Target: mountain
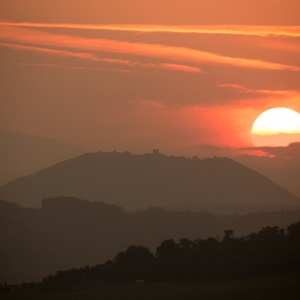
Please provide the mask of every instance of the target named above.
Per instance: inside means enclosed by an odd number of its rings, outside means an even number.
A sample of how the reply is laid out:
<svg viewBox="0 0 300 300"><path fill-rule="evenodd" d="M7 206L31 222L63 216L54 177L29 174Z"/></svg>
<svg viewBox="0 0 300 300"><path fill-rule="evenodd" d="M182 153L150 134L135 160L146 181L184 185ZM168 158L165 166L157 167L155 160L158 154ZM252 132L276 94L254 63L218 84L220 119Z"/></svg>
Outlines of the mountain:
<svg viewBox="0 0 300 300"><path fill-rule="evenodd" d="M78 147L68 143L22 133L18 133L3 131L0 130L0 186L19 177L35 173L37 171L69 158L75 157L85 152L83 148Z"/></svg>
<svg viewBox="0 0 300 300"><path fill-rule="evenodd" d="M17 179L0 187L0 198L12 202L28 207L40 207L41 198L65 196L77 197L93 201L103 201L110 204L116 204L128 209L133 209L152 206L161 206L189 204L230 205L300 205L300 199L260 174L228 158L209 158L205 159L178 157L161 155L157 150L150 154L132 155L128 152L120 153L114 152L106 153L100 152L87 154L61 162L51 167L42 170L33 175Z"/></svg>
<svg viewBox="0 0 300 300"><path fill-rule="evenodd" d="M300 197L300 187L299 183L300 173L300 143L295 143L285 147L264 147L272 154L277 156L272 157L266 156L258 156L242 155L233 157L234 160L260 173L284 188L291 192L298 197Z"/></svg>
<svg viewBox="0 0 300 300"><path fill-rule="evenodd" d="M299 182L300 176L300 169L298 168L280 168L278 169L274 168L270 168L259 166L249 166L249 167L267 177L278 184L279 185L285 188L294 194L298 197L300 197L300 186Z"/></svg>
<svg viewBox="0 0 300 300"><path fill-rule="evenodd" d="M197 238L204 239L211 237L223 239L224 230L233 229L235 237L245 236L267 226L278 226L282 228L300 220L300 210L284 210L280 212L261 212L248 214L244 216L216 216L207 212L182 212L166 211L156 208L134 213L127 213L120 207L99 202L90 202L75 198L62 197L43 199L41 209L27 208L4 201L0 201L0 234L1 238L0 257L0 274L5 277L5 281L14 278L20 283L24 275L27 281L34 281L57 271L81 267L87 265L91 266L102 263L114 257L119 252L131 245L142 245L154 251L156 246L166 239L173 239L177 241L181 238L188 238L192 240Z"/></svg>
<svg viewBox="0 0 300 300"><path fill-rule="evenodd" d="M260 173L279 185L291 192L298 197L300 197L300 187L299 183L300 173L300 168L277 168L261 166L262 165L244 164L248 167Z"/></svg>

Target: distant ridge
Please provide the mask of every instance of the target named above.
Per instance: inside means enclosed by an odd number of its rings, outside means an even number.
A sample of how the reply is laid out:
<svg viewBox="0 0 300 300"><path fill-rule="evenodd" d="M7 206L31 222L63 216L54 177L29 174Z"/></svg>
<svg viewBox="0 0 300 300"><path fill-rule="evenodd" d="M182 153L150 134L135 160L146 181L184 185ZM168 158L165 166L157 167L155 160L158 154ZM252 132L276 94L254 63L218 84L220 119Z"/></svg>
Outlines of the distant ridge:
<svg viewBox="0 0 300 300"><path fill-rule="evenodd" d="M157 150L151 154L133 155L128 152L121 153L115 152L106 153L102 152L88 153L59 163L51 167L42 170L33 175L16 179L0 188L0 198L7 201L18 203L26 207L40 207L41 199L47 197L56 197L65 196L82 198L92 201L103 201L110 204L116 204L128 209L133 209L141 207L190 204L229 205L300 205L300 199L262 175L228 158L208 158L204 159L179 157L161 155Z"/></svg>
<svg viewBox="0 0 300 300"><path fill-rule="evenodd" d="M83 148L71 144L66 142L54 140L52 139L21 133L5 131L0 130L0 185L5 184L21 176L32 174L44 168L65 160L82 154L86 152Z"/></svg>

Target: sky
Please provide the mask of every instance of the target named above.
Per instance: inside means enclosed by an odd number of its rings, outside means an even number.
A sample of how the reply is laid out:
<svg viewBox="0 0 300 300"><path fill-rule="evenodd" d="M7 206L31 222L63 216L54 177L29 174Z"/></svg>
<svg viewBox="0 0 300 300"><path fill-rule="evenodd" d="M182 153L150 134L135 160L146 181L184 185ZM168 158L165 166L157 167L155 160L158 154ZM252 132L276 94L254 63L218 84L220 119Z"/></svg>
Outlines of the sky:
<svg viewBox="0 0 300 300"><path fill-rule="evenodd" d="M251 133L252 124L263 111L275 107L287 107L300 112L300 4L299 0L188 0L184 1L172 0L84 0L50 0L0 0L0 83L1 91L0 130L30 134L67 142L94 151L128 150L137 153L149 152L156 148L167 154L204 156L219 153L231 155L245 153L257 154L266 153L266 148L254 148Z"/></svg>

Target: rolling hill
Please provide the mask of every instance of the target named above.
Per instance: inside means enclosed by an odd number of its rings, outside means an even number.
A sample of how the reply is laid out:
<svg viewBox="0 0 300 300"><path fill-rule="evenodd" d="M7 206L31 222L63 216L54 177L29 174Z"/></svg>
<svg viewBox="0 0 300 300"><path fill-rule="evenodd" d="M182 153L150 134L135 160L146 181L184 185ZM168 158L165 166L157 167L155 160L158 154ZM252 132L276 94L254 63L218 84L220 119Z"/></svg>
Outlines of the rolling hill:
<svg viewBox="0 0 300 300"><path fill-rule="evenodd" d="M300 186L299 182L300 176L300 168L274 168L257 165L253 165L249 164L248 167L260 173L279 185L291 192L298 197L300 197Z"/></svg>
<svg viewBox="0 0 300 300"><path fill-rule="evenodd" d="M7 183L19 177L32 174L44 168L73 157L75 157L86 152L83 148L73 145L69 143L22 133L9 132L0 130L0 185Z"/></svg>
<svg viewBox="0 0 300 300"><path fill-rule="evenodd" d="M277 205L281 206L300 205L300 199L262 175L228 158L209 158L205 159L178 157L168 157L155 151L151 154L133 155L128 152L121 153L113 152L107 153L101 152L85 154L59 163L51 167L41 170L35 174L17 179L0 187L0 199L20 204L26 207L40 207L41 198L66 196L83 198L92 201L102 201L106 203L119 205L128 210L152 206L170 206L186 204L209 205Z"/></svg>

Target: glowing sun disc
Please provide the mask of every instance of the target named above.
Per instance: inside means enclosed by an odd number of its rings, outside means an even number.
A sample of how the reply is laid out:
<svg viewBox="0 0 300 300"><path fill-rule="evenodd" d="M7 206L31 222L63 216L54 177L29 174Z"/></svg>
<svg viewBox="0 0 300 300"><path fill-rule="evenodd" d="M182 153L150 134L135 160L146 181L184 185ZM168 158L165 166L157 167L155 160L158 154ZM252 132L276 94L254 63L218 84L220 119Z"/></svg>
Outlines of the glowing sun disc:
<svg viewBox="0 0 300 300"><path fill-rule="evenodd" d="M300 114L293 110L288 108L274 108L266 111L259 115L255 121L252 127L251 133L254 134L262 135L285 134L296 134L300 133Z"/></svg>
<svg viewBox="0 0 300 300"><path fill-rule="evenodd" d="M252 139L255 146L286 146L290 143L296 142L300 142L300 114L292 109L279 107L267 110L258 116L253 124L251 132L252 134Z"/></svg>

